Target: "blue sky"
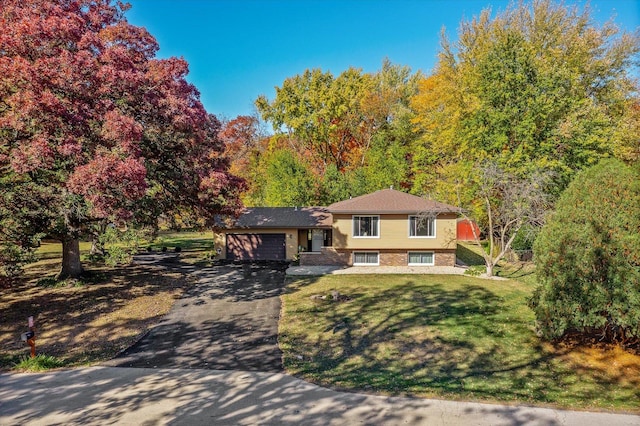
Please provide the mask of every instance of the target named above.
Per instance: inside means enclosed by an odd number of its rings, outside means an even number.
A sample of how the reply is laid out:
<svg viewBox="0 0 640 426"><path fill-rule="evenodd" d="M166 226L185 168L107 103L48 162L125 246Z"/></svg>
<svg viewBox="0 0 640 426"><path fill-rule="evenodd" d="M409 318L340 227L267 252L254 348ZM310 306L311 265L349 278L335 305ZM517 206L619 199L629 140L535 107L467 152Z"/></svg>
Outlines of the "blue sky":
<svg viewBox="0 0 640 426"><path fill-rule="evenodd" d="M274 86L281 86L285 78L302 73L307 69L319 68L337 75L351 65L368 73L378 70L384 58L388 58L395 64L405 65L428 74L433 67L439 50L440 33L443 26L450 40L455 40L460 22L476 16L484 9L490 7L494 14L507 8L509 1L470 0L178 0L127 0L133 7L125 14L130 23L147 28L160 44L159 57L183 56L191 66L188 80L198 88L207 111L221 117L233 118L238 115L248 115L254 112L253 101L263 93L271 100L275 94ZM614 16L616 25L631 33L640 27L640 0L591 0L591 8L596 22L603 22ZM570 5L585 5L584 1L566 1Z"/></svg>

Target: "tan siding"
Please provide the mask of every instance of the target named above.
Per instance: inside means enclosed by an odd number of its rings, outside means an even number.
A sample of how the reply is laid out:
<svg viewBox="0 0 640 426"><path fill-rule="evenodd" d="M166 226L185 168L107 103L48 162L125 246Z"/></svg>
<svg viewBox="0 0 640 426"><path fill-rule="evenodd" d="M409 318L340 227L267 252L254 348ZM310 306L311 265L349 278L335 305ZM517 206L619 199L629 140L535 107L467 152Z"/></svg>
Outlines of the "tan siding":
<svg viewBox="0 0 640 426"><path fill-rule="evenodd" d="M380 215L380 238L354 238L352 228L352 215L340 215L334 214L334 223L333 246L338 249L447 249L452 249L456 247L456 214L439 215L436 219L436 238L409 238L409 214L391 215Z"/></svg>
<svg viewBox="0 0 640 426"><path fill-rule="evenodd" d="M218 256L219 259L226 259L226 236L224 232L216 231L214 231L214 251L218 251L219 250L220 252Z"/></svg>

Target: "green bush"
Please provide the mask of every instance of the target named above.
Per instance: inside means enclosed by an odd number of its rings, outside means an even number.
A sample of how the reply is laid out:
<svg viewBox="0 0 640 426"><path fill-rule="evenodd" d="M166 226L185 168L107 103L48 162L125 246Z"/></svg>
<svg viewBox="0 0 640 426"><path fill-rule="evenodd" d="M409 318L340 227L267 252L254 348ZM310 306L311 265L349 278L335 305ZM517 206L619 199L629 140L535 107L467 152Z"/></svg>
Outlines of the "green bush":
<svg viewBox="0 0 640 426"><path fill-rule="evenodd" d="M27 264L35 261L34 253L32 248L27 246L21 246L17 244L9 242L0 243L0 272L3 272L6 277L12 278L21 275L23 271L23 267Z"/></svg>
<svg viewBox="0 0 640 426"><path fill-rule="evenodd" d="M63 286L63 281L59 281L54 277L44 277L37 280L36 285L39 287L49 288L53 288Z"/></svg>
<svg viewBox="0 0 640 426"><path fill-rule="evenodd" d="M108 226L105 232L99 238L100 245L105 248L104 259L105 264L112 266L125 265L130 263L134 254L139 251L141 243L146 235L146 230L140 230L132 228L121 230L114 226Z"/></svg>
<svg viewBox="0 0 640 426"><path fill-rule="evenodd" d="M638 343L640 335L640 176L630 168L618 160L608 159L589 169L579 173L559 199L555 211L537 238L534 247L536 268L539 284L530 303L535 313L539 330L544 338L558 338L569 332L596 334L603 340L626 343Z"/></svg>
<svg viewBox="0 0 640 426"><path fill-rule="evenodd" d="M525 225L518 231L511 245L511 249L517 251L521 251L532 250L536 235L539 230L528 225Z"/></svg>
<svg viewBox="0 0 640 426"><path fill-rule="evenodd" d="M50 288L75 287L80 287L85 286L86 282L82 280L73 278L68 278L59 280L55 277L44 277L39 279L36 283L37 287Z"/></svg>
<svg viewBox="0 0 640 426"><path fill-rule="evenodd" d="M470 265L465 271L465 275L474 276L479 276L483 274L486 274L486 266L482 265Z"/></svg>

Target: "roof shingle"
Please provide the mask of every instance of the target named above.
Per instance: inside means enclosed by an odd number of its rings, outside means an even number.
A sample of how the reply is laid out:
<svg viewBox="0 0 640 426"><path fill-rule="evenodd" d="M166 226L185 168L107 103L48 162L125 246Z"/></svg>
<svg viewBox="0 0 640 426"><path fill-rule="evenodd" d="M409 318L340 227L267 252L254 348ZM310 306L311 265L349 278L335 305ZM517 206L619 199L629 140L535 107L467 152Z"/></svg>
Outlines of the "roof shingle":
<svg viewBox="0 0 640 426"><path fill-rule="evenodd" d="M239 218L231 224L223 227L244 228L330 228L332 224L332 218L326 208L322 207L249 207L244 209Z"/></svg>
<svg viewBox="0 0 640 426"><path fill-rule="evenodd" d="M339 202L330 205L327 209L330 213L367 213L390 214L398 213L403 214L407 214L424 212L441 213L457 213L461 210L457 207L391 189L383 189L375 192Z"/></svg>

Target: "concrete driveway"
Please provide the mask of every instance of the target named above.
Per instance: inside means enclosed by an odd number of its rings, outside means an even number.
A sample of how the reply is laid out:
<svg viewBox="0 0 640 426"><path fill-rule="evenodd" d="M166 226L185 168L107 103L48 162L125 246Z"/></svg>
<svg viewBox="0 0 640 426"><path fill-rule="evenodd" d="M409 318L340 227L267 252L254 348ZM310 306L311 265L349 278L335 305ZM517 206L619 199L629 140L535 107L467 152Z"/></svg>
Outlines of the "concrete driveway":
<svg viewBox="0 0 640 426"><path fill-rule="evenodd" d="M280 310L280 295L283 288L286 265L273 264L269 265L224 265L207 268L190 266L171 261L169 255L149 255L137 257L136 262L156 265L160 268L179 268L195 277L198 283L176 302L170 313L141 340L118 357L102 365L116 367L177 368L282 372L282 355L277 345L278 322Z"/></svg>
<svg viewBox="0 0 640 426"><path fill-rule="evenodd" d="M201 425L340 426L344 425L491 426L636 426L640 424L640 417L622 414L567 411L554 409L413 398L401 398L343 392L326 389L280 373L198 370L94 367L37 374L0 374L0 425L149 425Z"/></svg>

